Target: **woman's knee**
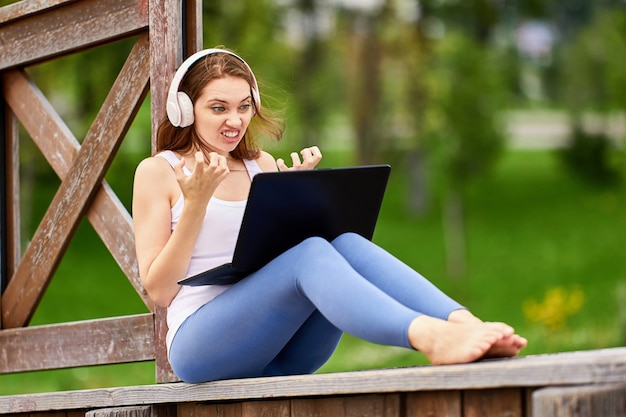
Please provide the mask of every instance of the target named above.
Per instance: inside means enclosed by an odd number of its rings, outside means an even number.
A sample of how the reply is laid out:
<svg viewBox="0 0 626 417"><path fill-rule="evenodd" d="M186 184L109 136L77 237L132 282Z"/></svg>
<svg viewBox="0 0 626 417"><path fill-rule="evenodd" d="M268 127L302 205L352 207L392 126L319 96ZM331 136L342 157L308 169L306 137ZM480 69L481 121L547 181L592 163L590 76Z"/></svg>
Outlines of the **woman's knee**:
<svg viewBox="0 0 626 417"><path fill-rule="evenodd" d="M321 237L315 236L306 239L296 246L298 252L302 254L309 255L317 255L325 251L329 250L333 250L331 244L325 239Z"/></svg>
<svg viewBox="0 0 626 417"><path fill-rule="evenodd" d="M359 241L365 240L365 238L359 234L354 232L347 232L342 234L337 237L332 241L332 245L336 247L338 246L351 245Z"/></svg>
<svg viewBox="0 0 626 417"><path fill-rule="evenodd" d="M314 268L319 265L321 266L326 265L336 259L338 252L328 240L318 236L305 239L291 250L293 257L291 257L291 265L299 270L303 267L309 269Z"/></svg>

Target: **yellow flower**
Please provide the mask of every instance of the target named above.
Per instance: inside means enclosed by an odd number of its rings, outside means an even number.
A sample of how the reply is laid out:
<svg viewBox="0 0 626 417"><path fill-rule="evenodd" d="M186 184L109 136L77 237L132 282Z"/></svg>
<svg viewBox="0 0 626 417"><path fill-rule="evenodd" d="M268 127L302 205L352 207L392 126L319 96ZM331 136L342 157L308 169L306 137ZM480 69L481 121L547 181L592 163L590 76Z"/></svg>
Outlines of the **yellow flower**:
<svg viewBox="0 0 626 417"><path fill-rule="evenodd" d="M544 300L539 302L534 299L528 299L523 302L523 310L526 317L530 322L542 323L552 330L556 330L563 327L568 317L572 316L580 310L584 304L585 294L579 287L575 287L569 290L560 286L548 289L545 295Z"/></svg>

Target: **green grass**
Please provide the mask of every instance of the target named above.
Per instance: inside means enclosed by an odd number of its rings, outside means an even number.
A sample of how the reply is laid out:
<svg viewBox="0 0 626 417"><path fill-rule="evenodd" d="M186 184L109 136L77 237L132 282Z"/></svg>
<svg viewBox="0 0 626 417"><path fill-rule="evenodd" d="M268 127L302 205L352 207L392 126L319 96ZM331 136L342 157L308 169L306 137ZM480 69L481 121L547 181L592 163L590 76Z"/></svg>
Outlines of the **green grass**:
<svg viewBox="0 0 626 417"><path fill-rule="evenodd" d="M625 343L626 267L624 253L626 246L626 194L623 188L592 188L580 183L565 173L553 155L545 152L513 152L506 155L494 174L468 188L466 203L467 275L460 278L448 277L440 211L435 201L425 215L413 216L406 209L406 185L401 164L393 164L393 173L374 240L425 275L484 319L508 321L530 341L523 354L531 354L619 346ZM32 324L54 323L145 312L145 308L115 263L88 224L82 224L34 317ZM0 376L0 395L24 392L37 392L153 383L155 366L151 363L133 364L26 373ZM319 372L402 366L425 363L422 354L402 349L376 345L345 336L335 354ZM530 300L543 303L547 292L554 288L562 288L566 293L581 289L585 296L581 309L565 315L562 327L552 328L525 315L523 305ZM342 155L327 155L325 165L347 165ZM558 300L553 300L544 306L551 309Z"/></svg>

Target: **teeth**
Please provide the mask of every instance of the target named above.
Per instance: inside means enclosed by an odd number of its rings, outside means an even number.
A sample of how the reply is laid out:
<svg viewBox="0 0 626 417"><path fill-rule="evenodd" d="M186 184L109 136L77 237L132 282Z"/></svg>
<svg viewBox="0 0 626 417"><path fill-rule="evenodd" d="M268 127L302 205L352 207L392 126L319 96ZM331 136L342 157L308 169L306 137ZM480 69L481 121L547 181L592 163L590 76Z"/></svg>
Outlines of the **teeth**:
<svg viewBox="0 0 626 417"><path fill-rule="evenodd" d="M233 138L237 136L238 134L238 132L223 132L223 135L229 138Z"/></svg>

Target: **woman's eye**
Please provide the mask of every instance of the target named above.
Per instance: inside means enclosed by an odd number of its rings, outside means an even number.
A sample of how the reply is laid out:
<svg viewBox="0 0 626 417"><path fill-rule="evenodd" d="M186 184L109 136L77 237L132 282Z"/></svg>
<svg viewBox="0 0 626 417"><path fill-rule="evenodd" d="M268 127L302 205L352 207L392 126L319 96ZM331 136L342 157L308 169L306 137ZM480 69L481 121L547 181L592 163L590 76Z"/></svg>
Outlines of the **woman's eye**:
<svg viewBox="0 0 626 417"><path fill-rule="evenodd" d="M210 108L216 113L220 113L225 111L225 108L222 106L214 106Z"/></svg>
<svg viewBox="0 0 626 417"><path fill-rule="evenodd" d="M251 108L251 104L247 103L249 104L244 104L239 107L240 111L244 112L249 110Z"/></svg>

